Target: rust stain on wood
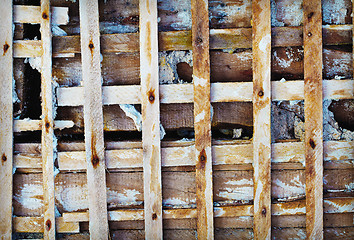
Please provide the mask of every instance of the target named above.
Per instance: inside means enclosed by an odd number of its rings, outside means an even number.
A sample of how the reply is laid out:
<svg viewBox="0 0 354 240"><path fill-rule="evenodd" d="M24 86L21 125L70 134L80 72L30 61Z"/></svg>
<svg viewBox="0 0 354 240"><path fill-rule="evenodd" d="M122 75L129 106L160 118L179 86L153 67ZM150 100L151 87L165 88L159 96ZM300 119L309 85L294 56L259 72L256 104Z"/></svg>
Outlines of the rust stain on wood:
<svg viewBox="0 0 354 240"><path fill-rule="evenodd" d="M148 95L148 99L151 104L153 104L155 100L155 90L154 89L150 89L147 95Z"/></svg>
<svg viewBox="0 0 354 240"><path fill-rule="evenodd" d="M48 19L48 14L45 12L42 13L42 18L46 20Z"/></svg>
<svg viewBox="0 0 354 240"><path fill-rule="evenodd" d="M3 162L6 162L7 161L7 157L6 156L4 152L1 158Z"/></svg>
<svg viewBox="0 0 354 240"><path fill-rule="evenodd" d="M151 46L152 48L151 41L151 23L148 21L146 24L146 56L150 66L151 64L152 59L151 50Z"/></svg>
<svg viewBox="0 0 354 240"><path fill-rule="evenodd" d="M95 169L99 166L99 158L97 154L96 145L95 137L96 136L92 135L91 140L91 162L93 166L94 170Z"/></svg>
<svg viewBox="0 0 354 240"><path fill-rule="evenodd" d="M46 231L50 231L52 224L49 218L45 223L45 229Z"/></svg>
<svg viewBox="0 0 354 240"><path fill-rule="evenodd" d="M5 44L3 46L3 55L4 57L9 48L10 47L6 41Z"/></svg>

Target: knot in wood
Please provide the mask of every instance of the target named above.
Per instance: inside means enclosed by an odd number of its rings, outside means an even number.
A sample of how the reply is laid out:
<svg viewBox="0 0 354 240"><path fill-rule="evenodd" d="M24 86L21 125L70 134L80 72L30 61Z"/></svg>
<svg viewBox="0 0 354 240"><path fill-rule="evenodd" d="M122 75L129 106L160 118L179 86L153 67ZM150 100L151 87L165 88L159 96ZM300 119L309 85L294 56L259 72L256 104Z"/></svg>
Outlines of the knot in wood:
<svg viewBox="0 0 354 240"><path fill-rule="evenodd" d="M309 36L307 37L309 37L313 36L312 35L311 31L310 33L309 31L307 35Z"/></svg>
<svg viewBox="0 0 354 240"><path fill-rule="evenodd" d="M262 216L266 217L267 212L266 207L263 207L262 212L261 210Z"/></svg>
<svg viewBox="0 0 354 240"><path fill-rule="evenodd" d="M5 153L4 153L1 158L3 162L4 160L4 162L7 161L7 157L6 157Z"/></svg>
<svg viewBox="0 0 354 240"><path fill-rule="evenodd" d="M156 220L157 219L157 215L158 214L154 213L152 215L152 220Z"/></svg>
<svg viewBox="0 0 354 240"><path fill-rule="evenodd" d="M311 140L310 138L309 143L312 149L314 149L316 146L315 142L314 142L312 138Z"/></svg>
<svg viewBox="0 0 354 240"><path fill-rule="evenodd" d="M48 14L45 12L42 13L42 18L44 19L48 19Z"/></svg>
<svg viewBox="0 0 354 240"><path fill-rule="evenodd" d="M263 95L264 97L264 93L261 89L258 93L258 96L262 97Z"/></svg>
<svg viewBox="0 0 354 240"><path fill-rule="evenodd" d="M3 48L4 56L5 54L8 50L10 46L9 46L7 42L5 42L4 46L3 44Z"/></svg>
<svg viewBox="0 0 354 240"><path fill-rule="evenodd" d="M52 225L50 220L48 219L45 224L45 228L47 232L48 231L51 229L51 225Z"/></svg>

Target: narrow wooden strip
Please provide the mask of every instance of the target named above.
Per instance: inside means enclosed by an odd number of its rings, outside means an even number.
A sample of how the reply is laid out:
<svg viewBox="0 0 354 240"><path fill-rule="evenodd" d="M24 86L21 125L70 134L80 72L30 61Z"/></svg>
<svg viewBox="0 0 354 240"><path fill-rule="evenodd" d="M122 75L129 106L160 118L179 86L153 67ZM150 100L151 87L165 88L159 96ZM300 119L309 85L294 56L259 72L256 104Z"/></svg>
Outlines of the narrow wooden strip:
<svg viewBox="0 0 354 240"><path fill-rule="evenodd" d="M100 42L98 1L80 1L79 5L80 19L80 28L82 59L82 74L84 89L84 116L85 138L85 144L87 168L87 178L89 206L89 211L90 219L89 223L90 239L108 239L109 233L107 210L106 180L105 167L103 124L102 93L100 58Z"/></svg>
<svg viewBox="0 0 354 240"><path fill-rule="evenodd" d="M41 23L41 18L42 14L41 7L37 6L18 5L14 5L13 14L14 12L14 23L28 23L37 24ZM59 25L65 25L69 23L68 7L52 7L51 10L51 20L52 24Z"/></svg>
<svg viewBox="0 0 354 240"><path fill-rule="evenodd" d="M298 200L296 201L272 204L272 216L283 216L306 215L306 200ZM220 218L226 218L243 217L254 216L253 205L240 205L238 206L214 207L213 210L215 217ZM354 202L354 198L333 198L324 200L324 213L350 213L354 212L353 204ZM109 211L110 221L135 221L144 219L143 214L144 210L141 209L137 210L117 210ZM163 210L163 219L184 219L197 218L197 209L187 208L189 209L169 209ZM63 214L63 218L64 222L88 222L88 212L69 212Z"/></svg>
<svg viewBox="0 0 354 240"><path fill-rule="evenodd" d="M18 40L14 41L14 58L25 58L38 57L42 55L42 44L40 40ZM74 57L76 53L53 53L53 58Z"/></svg>
<svg viewBox="0 0 354 240"><path fill-rule="evenodd" d="M2 5L0 9L0 20L1 24L0 31L0 43L1 47L0 58L0 110L1 108L0 122L0 199L1 205L0 210L0 236L4 239L11 239L12 235L12 212L13 178L12 174L13 162L13 95L13 37L12 18L13 20L12 11L13 6L11 0L2 1Z"/></svg>
<svg viewBox="0 0 354 240"><path fill-rule="evenodd" d="M212 146L213 161L213 165L217 165L252 164L252 144L238 144L228 145L216 145ZM110 150L105 150L106 162L107 169L142 168L142 149L131 148L133 149L128 149ZM304 169L304 142L290 142L286 143L272 143L272 163L299 163L302 167L297 169ZM162 167L185 166L195 166L193 154L195 150L194 146L164 147L161 149ZM349 142L337 141L326 141L324 144L324 161L341 161L349 159L354 159L354 141ZM58 159L59 169L63 171L74 171L85 170L85 152L81 151L71 151L69 152L58 152ZM41 159L39 153L23 153L14 154L14 168L39 168L41 165Z"/></svg>
<svg viewBox="0 0 354 240"><path fill-rule="evenodd" d="M253 139L253 163L254 173L253 177L254 183L254 226L253 230L255 239L271 239L271 159L271 71L271 14L270 1L264 0L256 0L252 2L252 13L253 29L252 54L253 58L252 62L253 70L253 124L254 128Z"/></svg>
<svg viewBox="0 0 354 240"><path fill-rule="evenodd" d="M14 217L13 220L13 227L15 232L29 232L33 233L40 232L44 232L43 223L43 217ZM56 218L56 231L59 233L79 233L80 229L79 222L65 222L62 216L58 218Z"/></svg>
<svg viewBox="0 0 354 240"><path fill-rule="evenodd" d="M42 121L40 120L35 120L26 119L22 120L14 120L13 131L14 132L33 131L37 131L42 129ZM58 121L54 121L54 129L59 129L61 130L65 128L71 128L74 126L74 122L70 120L56 120Z"/></svg>
<svg viewBox="0 0 354 240"><path fill-rule="evenodd" d="M160 135L160 106L159 83L158 48L158 37L157 0L139 0L139 21L140 43L140 65L141 87L142 126L143 167L144 175L144 209L145 239L163 239L162 213L162 196L161 173L161 158Z"/></svg>
<svg viewBox="0 0 354 240"><path fill-rule="evenodd" d="M41 27L40 27L42 43L41 74L41 86L42 108L42 113L43 117L41 126L42 132L41 142L42 144L42 157L43 179L43 197L44 209L43 207L44 215L43 225L44 233L44 239L55 239L56 230L55 223L55 214L54 165L54 132L53 105L52 70L52 42L51 23L50 0L41 0Z"/></svg>
<svg viewBox="0 0 354 240"><path fill-rule="evenodd" d="M210 49L225 49L248 48L252 48L252 28L235 28L233 29L210 29ZM139 33L124 33L122 34L105 34L101 36L102 53L135 52L139 51ZM159 51L188 50L192 50L192 38L191 31L169 31L167 32L159 32ZM272 46L276 47L299 46L303 46L303 30L301 26L299 27L272 27ZM352 25L323 25L324 45L340 45L352 43L351 34ZM58 36L53 39L54 44L53 49L53 53L80 53L80 37L77 35L73 36Z"/></svg>
<svg viewBox="0 0 354 240"><path fill-rule="evenodd" d="M195 143L196 180L197 225L197 229L198 239L214 239L213 193L212 164L211 143L211 120L210 87L210 67L209 44L209 21L208 0L191 0L192 27L192 39L193 61L193 75L194 97L194 121Z"/></svg>
<svg viewBox="0 0 354 240"><path fill-rule="evenodd" d="M322 91L322 25L321 0L315 1L304 1L304 13L303 17L304 21L304 85L304 102L305 124L305 144L306 172L306 233L308 239L323 239L323 134Z"/></svg>
<svg viewBox="0 0 354 240"><path fill-rule="evenodd" d="M252 83L248 82L237 82L233 83L211 83L211 102L223 102L252 101ZM134 85L126 86L109 86L103 87L103 105L124 104L140 104L140 86ZM272 89L272 101L291 100L304 100L304 81L287 81L285 82L275 81L271 83ZM161 103L188 103L193 102L193 84L172 84L170 85L160 85L160 99ZM354 99L354 80L323 80L323 94L325 99ZM63 87L58 89L58 106L78 106L83 105L83 87L73 87L67 88Z"/></svg>

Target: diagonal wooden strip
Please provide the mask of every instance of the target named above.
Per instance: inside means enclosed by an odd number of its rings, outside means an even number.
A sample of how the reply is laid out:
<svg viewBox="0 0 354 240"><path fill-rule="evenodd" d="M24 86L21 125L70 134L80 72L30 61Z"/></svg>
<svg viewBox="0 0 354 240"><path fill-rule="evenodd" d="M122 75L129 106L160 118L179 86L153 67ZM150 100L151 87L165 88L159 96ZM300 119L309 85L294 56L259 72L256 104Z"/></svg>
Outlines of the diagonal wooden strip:
<svg viewBox="0 0 354 240"><path fill-rule="evenodd" d="M254 125L253 142L254 192L254 235L255 239L271 239L271 159L271 84L270 80L271 76L271 18L270 0L254 0L252 4L253 36L253 45L252 49L253 61L253 127Z"/></svg>
<svg viewBox="0 0 354 240"><path fill-rule="evenodd" d="M210 68L209 45L209 29L208 0L191 0L192 27L192 39L193 61L193 74L194 96L194 119L195 141L196 180L197 225L197 229L198 239L214 239L213 191L212 170L211 137L211 115L210 92Z"/></svg>
<svg viewBox="0 0 354 240"><path fill-rule="evenodd" d="M55 239L55 233L56 229L55 224L55 213L54 168L54 134L53 105L52 76L52 42L51 23L50 0L41 0L41 34L42 44L41 73L41 85L42 107L42 114L43 116L41 130L42 128L42 158L43 180L43 186L44 218L43 222L44 226L44 239Z"/></svg>
<svg viewBox="0 0 354 240"><path fill-rule="evenodd" d="M82 75L84 87L84 114L85 142L87 169L87 178L90 222L89 223L90 239L108 239L109 235L108 219L107 214L106 178L105 171L104 141L103 130L103 120L102 97L100 58L100 43L99 22L98 1L83 0L79 2L80 22L80 28L82 60Z"/></svg>
<svg viewBox="0 0 354 240"><path fill-rule="evenodd" d="M320 0L313 1L307 0L304 3L304 13L303 17L304 21L304 80L304 102L305 124L305 133L306 183L306 231L308 239L323 239L323 135L322 90L322 25L321 2Z"/></svg>
<svg viewBox="0 0 354 240"><path fill-rule="evenodd" d="M211 102L236 102L241 101L252 102L252 83L248 82L235 82L231 83L211 83ZM140 104L140 86L136 85L127 85L125 86L109 86L103 87L103 105L124 104ZM161 103L189 103L194 101L193 84L172 84L170 85L160 85L160 99ZM288 81L284 82L276 81L271 82L272 90L272 100L304 100L304 81ZM354 80L323 80L323 94L325 99L354 99ZM57 89L58 97L58 106L78 106L83 105L83 87L71 87L69 88L63 87Z"/></svg>
<svg viewBox="0 0 354 240"><path fill-rule="evenodd" d="M41 14L42 12L40 7L38 6L16 5L14 5L14 10L13 8L14 16L14 23L25 23L40 24L41 22ZM59 25L65 25L69 23L68 7L52 7L51 10L51 20L52 24Z"/></svg>
<svg viewBox="0 0 354 240"><path fill-rule="evenodd" d="M162 213L162 194L161 171L161 158L160 135L160 108L159 85L158 46L158 37L157 0L139 0L139 10L140 52L140 64L141 86L142 125L143 168L144 174L144 205L145 239L163 239Z"/></svg>
<svg viewBox="0 0 354 240"><path fill-rule="evenodd" d="M13 6L11 0L2 1L2 5L0 9L0 44L1 48L0 55L0 107L1 111L0 120L0 200L1 204L0 211L0 235L2 239L11 239L12 235L12 210L13 178L12 174L13 164L13 102L12 98L13 88L13 37L12 18L13 20L12 11Z"/></svg>

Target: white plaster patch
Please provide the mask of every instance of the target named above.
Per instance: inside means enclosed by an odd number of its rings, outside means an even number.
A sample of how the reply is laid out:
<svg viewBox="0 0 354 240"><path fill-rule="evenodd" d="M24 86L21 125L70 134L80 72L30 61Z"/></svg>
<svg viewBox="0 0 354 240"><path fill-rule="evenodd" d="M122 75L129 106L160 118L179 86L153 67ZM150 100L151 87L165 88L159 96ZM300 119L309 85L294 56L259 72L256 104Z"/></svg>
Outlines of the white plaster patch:
<svg viewBox="0 0 354 240"><path fill-rule="evenodd" d="M66 186L60 185L56 187L56 192L57 192L61 193L55 195L56 199L62 206L65 211L77 211L88 208L87 186L88 185L80 186Z"/></svg>
<svg viewBox="0 0 354 240"><path fill-rule="evenodd" d="M208 80L207 79L196 77L198 76L193 75L193 81L196 86L200 85L201 86L205 86L207 84Z"/></svg>
<svg viewBox="0 0 354 240"><path fill-rule="evenodd" d="M129 104L119 104L120 108L123 110L127 117L131 118L133 120L136 127L138 131L141 131L142 129L142 120L141 113L136 110L134 106L135 105Z"/></svg>
<svg viewBox="0 0 354 240"><path fill-rule="evenodd" d="M266 53L270 47L271 37L270 33L269 35L268 33L267 35L263 37L259 43L259 48L262 52Z"/></svg>
<svg viewBox="0 0 354 240"><path fill-rule="evenodd" d="M280 195L279 198L284 199L288 199L299 198L305 196L305 184L300 180L300 176L298 175L289 181L292 183L289 183L283 182L279 179L276 179L273 183L272 187L273 192L276 192Z"/></svg>
<svg viewBox="0 0 354 240"><path fill-rule="evenodd" d="M125 189L122 194L118 192L110 189L111 188L107 188L107 202L112 203L116 203L119 205L136 205L140 203L137 200L140 193L140 192L134 189Z"/></svg>
<svg viewBox="0 0 354 240"><path fill-rule="evenodd" d="M253 198L253 180L242 179L240 180L230 180L226 182L226 185L230 185L233 187L226 187L223 189L219 191L218 196L226 199L239 200L252 200Z"/></svg>
<svg viewBox="0 0 354 240"><path fill-rule="evenodd" d="M202 111L202 112L198 114L195 118L195 121L196 123L199 122L205 118L205 110Z"/></svg>
<svg viewBox="0 0 354 240"><path fill-rule="evenodd" d="M24 63L29 63L32 68L32 69L36 69L37 71L41 73L41 57L36 57L34 58L26 58L24 61Z"/></svg>
<svg viewBox="0 0 354 240"><path fill-rule="evenodd" d="M20 194L16 194L14 195L14 199L18 201L24 207L31 210L36 210L42 207L43 207L43 189L42 185L36 184L25 184L21 187Z"/></svg>

